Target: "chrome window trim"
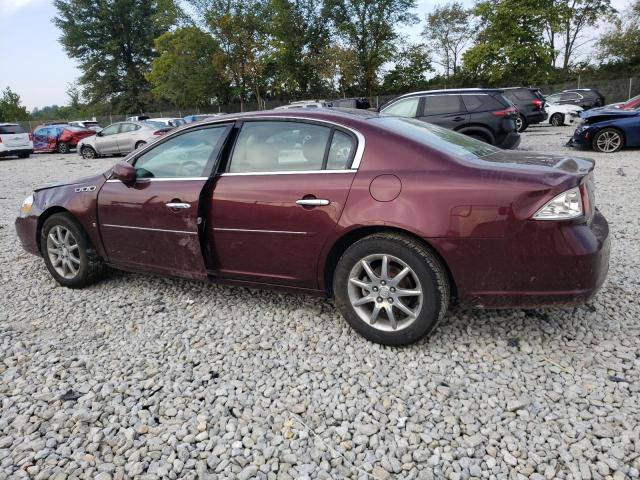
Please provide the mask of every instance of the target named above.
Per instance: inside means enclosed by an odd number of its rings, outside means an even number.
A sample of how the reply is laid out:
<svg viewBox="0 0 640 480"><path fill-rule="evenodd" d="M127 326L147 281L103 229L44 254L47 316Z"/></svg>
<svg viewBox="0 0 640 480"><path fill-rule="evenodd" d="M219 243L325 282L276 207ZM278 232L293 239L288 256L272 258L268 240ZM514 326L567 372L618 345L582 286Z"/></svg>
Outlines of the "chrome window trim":
<svg viewBox="0 0 640 480"><path fill-rule="evenodd" d="M196 235L199 233L195 231L194 232L186 231L175 230L163 229L151 228L131 226L120 225L110 224L102 224L103 227L107 227L118 228L138 230L150 231L154 231L168 233L186 234L191 235Z"/></svg>
<svg viewBox="0 0 640 480"><path fill-rule="evenodd" d="M354 174L357 170L355 169L349 169L345 170L299 170L267 171L245 172L225 172L215 175L218 176L246 176L257 175L261 176L268 175L288 175L311 174L342 174L349 173Z"/></svg>
<svg viewBox="0 0 640 480"><path fill-rule="evenodd" d="M136 183L156 182L175 181L204 181L208 180L208 177L162 177L160 178L144 178L136 179ZM105 182L110 183L116 183L121 181L116 179L109 179Z"/></svg>
<svg viewBox="0 0 640 480"><path fill-rule="evenodd" d="M249 229L231 228L215 227L211 230L218 231L234 232L251 233L263 233L276 234L297 235L308 235L308 232L294 231L269 230Z"/></svg>

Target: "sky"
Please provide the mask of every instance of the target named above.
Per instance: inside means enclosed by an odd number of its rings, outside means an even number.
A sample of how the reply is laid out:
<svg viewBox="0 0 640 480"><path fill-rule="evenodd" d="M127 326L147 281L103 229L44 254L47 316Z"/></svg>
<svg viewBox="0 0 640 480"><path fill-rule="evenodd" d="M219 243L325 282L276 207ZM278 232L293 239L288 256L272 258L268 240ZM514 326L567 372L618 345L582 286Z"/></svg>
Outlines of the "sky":
<svg viewBox="0 0 640 480"><path fill-rule="evenodd" d="M0 0L0 90L8 86L20 95L23 103L30 110L52 104L65 105L68 99L66 92L67 84L75 81L81 75L74 60L69 59L58 41L61 31L51 22L56 13L52 0ZM425 15L436 5L446 1L418 0L415 13L423 20ZM422 25L405 28L403 33L413 39L418 39ZM612 0L613 6L619 10L624 10L632 0ZM472 6L474 0L462 0L466 6Z"/></svg>

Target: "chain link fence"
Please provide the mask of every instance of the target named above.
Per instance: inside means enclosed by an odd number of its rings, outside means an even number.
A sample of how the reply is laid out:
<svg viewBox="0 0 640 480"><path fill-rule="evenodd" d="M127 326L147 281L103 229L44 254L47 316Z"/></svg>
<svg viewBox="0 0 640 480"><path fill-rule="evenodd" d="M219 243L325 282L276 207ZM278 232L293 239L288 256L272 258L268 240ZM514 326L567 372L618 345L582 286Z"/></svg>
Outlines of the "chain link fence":
<svg viewBox="0 0 640 480"><path fill-rule="evenodd" d="M621 102L640 94L640 77L632 77L613 79L591 79L578 76L575 80L548 85L540 85L539 87L543 94L548 95L568 89L581 88L590 88L599 90L605 98L605 103L612 103ZM284 100L263 100L259 102L248 102L214 106L210 109L196 108L165 111L145 112L126 114L91 115L89 119L96 119L103 127L112 123L125 120L129 117L143 115L153 118L167 117L172 118L181 118L187 115L224 112L225 113L234 113L261 110L269 110L289 103ZM56 119L20 121L18 122L26 131L33 131L38 125L56 123L65 123L76 120L87 120L78 118L58 118ZM377 95L369 98L371 108L376 109L401 94L393 95Z"/></svg>

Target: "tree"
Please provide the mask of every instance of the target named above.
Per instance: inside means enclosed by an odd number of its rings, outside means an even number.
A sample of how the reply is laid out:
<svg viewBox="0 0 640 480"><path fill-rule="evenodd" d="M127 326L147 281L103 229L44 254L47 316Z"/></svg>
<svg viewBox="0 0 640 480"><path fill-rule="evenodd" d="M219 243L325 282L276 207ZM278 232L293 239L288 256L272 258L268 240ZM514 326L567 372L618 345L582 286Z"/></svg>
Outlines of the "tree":
<svg viewBox="0 0 640 480"><path fill-rule="evenodd" d="M21 104L21 100L19 95L12 91L10 87L6 87L0 98L0 121L14 121L27 120L29 117L26 107Z"/></svg>
<svg viewBox="0 0 640 480"><path fill-rule="evenodd" d="M594 38L584 38L586 29L595 25L600 21L615 12L611 5L611 0L548 0L547 13L544 19L544 26L549 45L553 52L552 65L556 65L559 55L561 59L561 66L564 70L568 70L579 52L581 47L592 42ZM559 40L560 48L556 47Z"/></svg>
<svg viewBox="0 0 640 480"><path fill-rule="evenodd" d="M405 92L409 90L424 89L427 84L427 72L433 71L428 45L422 44L413 44L404 47L400 52L397 60L393 68L384 76L383 83L383 89L385 93L392 93Z"/></svg>
<svg viewBox="0 0 640 480"><path fill-rule="evenodd" d="M68 82L66 92L69 99L69 106L74 109L78 109L81 105L81 93L77 83Z"/></svg>
<svg viewBox="0 0 640 480"><path fill-rule="evenodd" d="M224 73L216 62L221 52L217 43L210 34L204 32L194 26L190 26L165 33L155 39L155 46L158 56L152 61L151 70L146 76L152 86L152 91L157 98L169 100L172 104L180 108L202 106L210 103L210 99L214 97L225 102L228 100L228 84L223 77Z"/></svg>
<svg viewBox="0 0 640 480"><path fill-rule="evenodd" d="M436 55L436 62L444 68L445 79L457 74L462 53L472 40L475 32L475 27L471 11L464 8L458 1L435 8L426 18L427 24L421 34Z"/></svg>
<svg viewBox="0 0 640 480"><path fill-rule="evenodd" d="M320 8L321 4L319 0L270 0L271 19L269 29L273 51L275 71L274 88L280 91L289 93L295 97L306 96L310 94L323 92L327 90L326 80L322 78L323 65L326 61L329 43L329 33L326 20L322 17Z"/></svg>
<svg viewBox="0 0 640 480"><path fill-rule="evenodd" d="M92 103L101 102L111 102L116 110L124 113L141 111L149 98L149 86L145 78L154 54L153 47L155 38L168 31L178 18L178 9L172 0L53 0L58 13L53 22L62 30L61 42L68 55L79 61L82 72L79 82L83 88L85 97Z"/></svg>
<svg viewBox="0 0 640 480"><path fill-rule="evenodd" d="M628 10L614 19L613 24L609 30L602 35L598 42L599 60L606 65L621 65L633 68L637 71L640 71L640 0L637 0Z"/></svg>
<svg viewBox="0 0 640 480"><path fill-rule="evenodd" d="M241 102L253 95L260 104L267 87L267 74L272 59L268 31L270 12L268 0L190 0L203 22L202 23L213 36L221 49L217 59L218 64L224 70L226 77L233 87Z"/></svg>
<svg viewBox="0 0 640 480"><path fill-rule="evenodd" d="M527 85L548 81L553 71L552 61L553 51L544 37L545 0L485 0L476 5L474 12L480 19L480 30L476 38L476 43L463 54L464 67L474 80L496 85L501 84Z"/></svg>
<svg viewBox="0 0 640 480"><path fill-rule="evenodd" d="M398 39L397 27L415 22L416 18L410 11L415 5L415 0L325 0L324 11L323 15L332 22L335 30L343 44L339 46L354 50L356 61L356 80L359 88L368 95L372 95L373 91L378 81L378 75L382 66L391 58L396 49L396 43Z"/></svg>

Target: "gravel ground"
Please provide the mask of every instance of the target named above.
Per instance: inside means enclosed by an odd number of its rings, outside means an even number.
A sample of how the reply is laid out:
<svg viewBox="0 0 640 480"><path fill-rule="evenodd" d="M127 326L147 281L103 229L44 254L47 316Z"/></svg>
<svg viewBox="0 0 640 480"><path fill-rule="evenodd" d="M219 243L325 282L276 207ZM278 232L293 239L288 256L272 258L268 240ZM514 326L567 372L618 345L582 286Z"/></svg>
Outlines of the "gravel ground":
<svg viewBox="0 0 640 480"><path fill-rule="evenodd" d="M597 203L610 222L613 248L610 274L601 292L590 304L573 310L451 311L431 339L406 348L386 348L368 342L349 329L328 300L116 272L97 285L79 292L57 287L41 260L21 251L12 222L22 199L37 185L105 170L115 159L83 160L76 155L36 155L27 160L0 160L0 280L4 286L0 294L0 478L131 478L344 478L523 478L608 479L639 478L640 465L640 306L638 302L640 269L640 152L636 150L610 155L580 153L597 159ZM522 149L576 154L564 146L573 128L531 127L524 139Z"/></svg>

